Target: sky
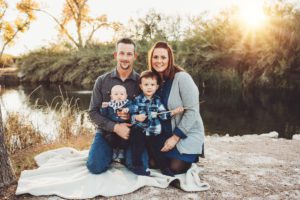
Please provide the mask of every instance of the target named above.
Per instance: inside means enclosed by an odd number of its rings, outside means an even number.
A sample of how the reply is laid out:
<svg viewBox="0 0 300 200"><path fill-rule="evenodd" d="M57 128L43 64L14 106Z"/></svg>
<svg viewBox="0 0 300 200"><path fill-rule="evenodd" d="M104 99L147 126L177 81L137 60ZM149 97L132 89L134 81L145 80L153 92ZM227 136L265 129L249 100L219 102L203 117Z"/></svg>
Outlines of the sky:
<svg viewBox="0 0 300 200"><path fill-rule="evenodd" d="M163 0L90 0L87 2L90 6L90 12L91 16L98 16L102 14L107 14L109 21L118 21L125 25L130 18L134 18L143 17L150 9L154 9L157 11L166 15L177 16L175 15L188 16L198 15L203 12L207 11L212 14L214 14L220 11L220 9L224 9L233 5L233 4L240 5L245 4L250 1L242 0ZM37 14L37 20L30 25L30 29L26 32L18 35L18 37L13 46L6 49L5 53L16 55L20 55L32 50L49 45L58 41L58 31L55 22L48 16L43 13L39 12ZM55 16L60 16L64 0L36 0L42 8L48 11ZM102 37L100 41L109 41L112 37L109 31L104 32L98 32ZM13 20L16 16L16 12L10 11L7 15L8 20ZM14 7L15 3L20 0L8 0L10 7Z"/></svg>

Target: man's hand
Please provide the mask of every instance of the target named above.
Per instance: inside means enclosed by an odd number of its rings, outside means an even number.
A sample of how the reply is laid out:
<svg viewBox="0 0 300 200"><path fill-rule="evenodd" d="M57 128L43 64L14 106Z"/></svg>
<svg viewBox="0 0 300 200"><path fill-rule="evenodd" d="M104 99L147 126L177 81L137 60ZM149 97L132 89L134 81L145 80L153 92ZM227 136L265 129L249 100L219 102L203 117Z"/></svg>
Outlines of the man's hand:
<svg viewBox="0 0 300 200"><path fill-rule="evenodd" d="M138 114L140 115L136 115L135 118L136 121L141 122L146 121L144 120L148 117L144 114Z"/></svg>
<svg viewBox="0 0 300 200"><path fill-rule="evenodd" d="M104 108L108 107L109 103L110 102L102 102L102 103L101 107Z"/></svg>
<svg viewBox="0 0 300 200"><path fill-rule="evenodd" d="M166 141L162 149L160 150L163 152L167 152L174 148L177 143L178 143L180 139L177 135L174 135L172 136L166 140Z"/></svg>
<svg viewBox="0 0 300 200"><path fill-rule="evenodd" d="M130 119L130 116L128 112L124 112L123 109L120 111L117 110L117 116L126 121Z"/></svg>
<svg viewBox="0 0 300 200"><path fill-rule="evenodd" d="M119 123L121 124L116 124L114 127L113 132L114 132L122 138L126 140L130 139L129 138L130 133L130 129L129 128L130 124L126 123Z"/></svg>

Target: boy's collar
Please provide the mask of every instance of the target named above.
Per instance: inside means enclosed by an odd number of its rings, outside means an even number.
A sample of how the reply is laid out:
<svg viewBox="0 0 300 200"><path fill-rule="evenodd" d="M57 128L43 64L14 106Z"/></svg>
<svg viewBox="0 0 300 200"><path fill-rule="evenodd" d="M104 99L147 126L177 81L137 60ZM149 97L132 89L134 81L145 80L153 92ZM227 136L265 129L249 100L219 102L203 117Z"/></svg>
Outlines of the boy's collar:
<svg viewBox="0 0 300 200"><path fill-rule="evenodd" d="M147 101L148 100L152 100L158 98L160 97L155 94L153 95L151 99L148 99L142 92L141 95L143 102Z"/></svg>

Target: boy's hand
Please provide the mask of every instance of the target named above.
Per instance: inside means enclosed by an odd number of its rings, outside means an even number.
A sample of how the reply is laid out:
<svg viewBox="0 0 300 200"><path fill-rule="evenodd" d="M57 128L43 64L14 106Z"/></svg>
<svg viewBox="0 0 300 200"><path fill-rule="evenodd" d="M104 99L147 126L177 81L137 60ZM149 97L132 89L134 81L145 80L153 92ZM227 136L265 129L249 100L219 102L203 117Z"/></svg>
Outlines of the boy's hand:
<svg viewBox="0 0 300 200"><path fill-rule="evenodd" d="M145 114L140 114L135 116L135 120L139 122L143 122L147 117Z"/></svg>
<svg viewBox="0 0 300 200"><path fill-rule="evenodd" d="M129 112L129 108L122 108L122 112L124 113L128 113Z"/></svg>
<svg viewBox="0 0 300 200"><path fill-rule="evenodd" d="M102 103L101 107L104 108L108 107L109 103L110 102L102 102Z"/></svg>
<svg viewBox="0 0 300 200"><path fill-rule="evenodd" d="M171 114L172 116L182 112L184 111L184 108L182 107L177 107L177 108L171 111Z"/></svg>

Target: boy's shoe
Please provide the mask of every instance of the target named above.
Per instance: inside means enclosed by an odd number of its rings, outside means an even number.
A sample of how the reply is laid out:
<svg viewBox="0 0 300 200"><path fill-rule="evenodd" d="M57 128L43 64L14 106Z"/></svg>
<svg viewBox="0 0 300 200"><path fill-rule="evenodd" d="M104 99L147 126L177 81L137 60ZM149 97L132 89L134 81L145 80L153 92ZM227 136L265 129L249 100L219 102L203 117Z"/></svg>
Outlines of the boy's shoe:
<svg viewBox="0 0 300 200"><path fill-rule="evenodd" d="M150 172L145 170L142 166L134 166L136 167L133 166L130 170L137 175L146 176L150 176Z"/></svg>
<svg viewBox="0 0 300 200"><path fill-rule="evenodd" d="M174 177L174 173L168 168L163 168L165 169L161 169L162 174L169 176Z"/></svg>
<svg viewBox="0 0 300 200"><path fill-rule="evenodd" d="M125 153L123 149L116 148L114 149L113 150L113 159L114 161L118 161L124 159L125 157Z"/></svg>

